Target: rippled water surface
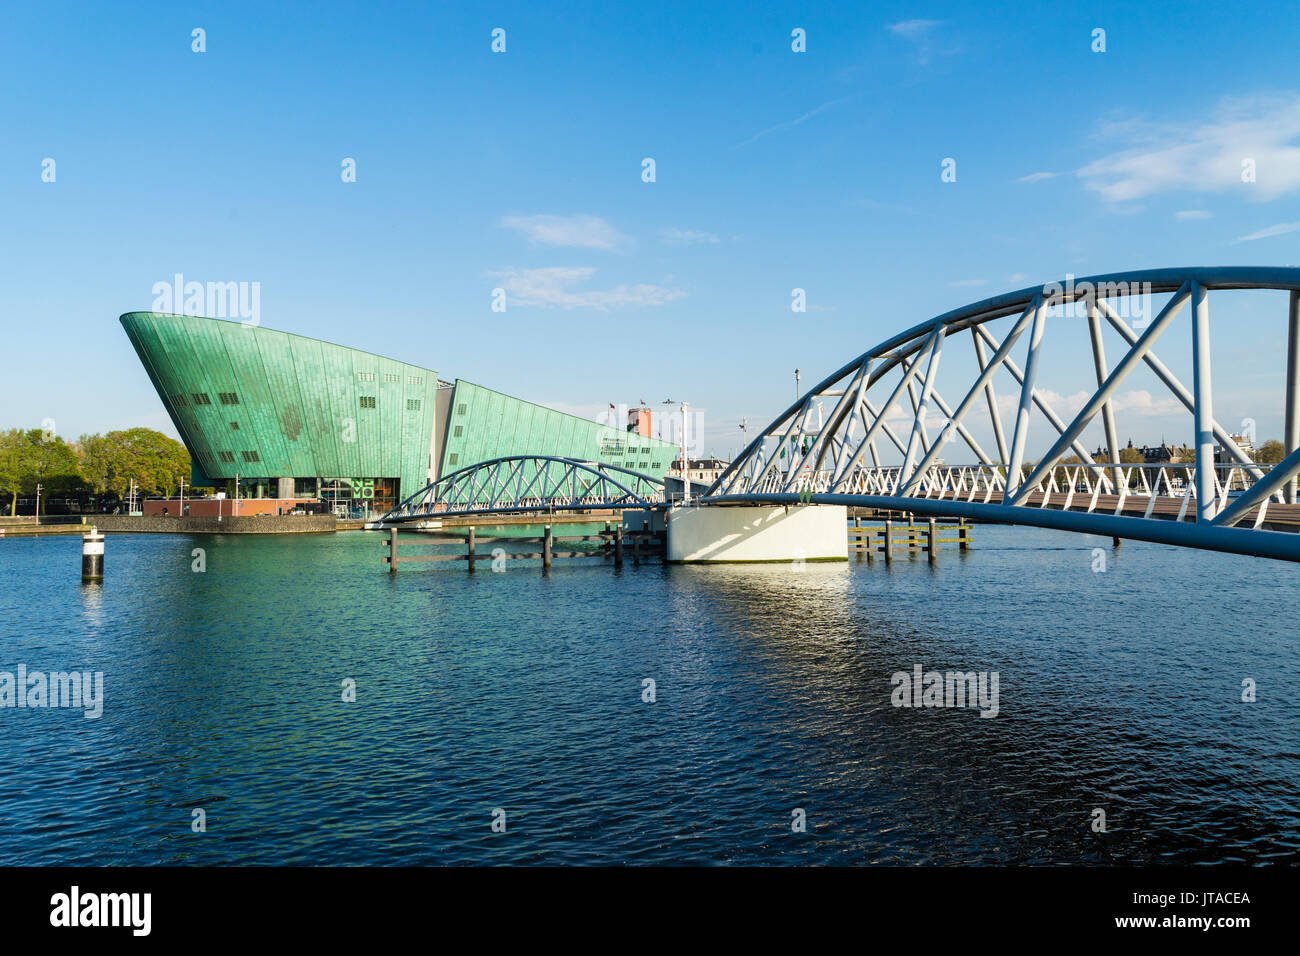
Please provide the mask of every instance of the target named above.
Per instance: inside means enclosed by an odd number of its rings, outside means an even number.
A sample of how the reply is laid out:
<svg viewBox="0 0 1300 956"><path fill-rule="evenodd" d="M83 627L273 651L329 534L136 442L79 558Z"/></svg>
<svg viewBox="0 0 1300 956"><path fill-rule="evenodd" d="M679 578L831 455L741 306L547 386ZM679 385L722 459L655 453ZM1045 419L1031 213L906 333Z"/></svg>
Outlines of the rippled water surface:
<svg viewBox="0 0 1300 956"><path fill-rule="evenodd" d="M0 540L0 670L102 670L106 699L101 720L70 710L0 709L0 863L152 864L769 863L1159 863L1300 861L1300 647L1296 623L1300 570L1290 564L1224 556L1023 529L976 527L973 551L884 564L676 567L558 563L547 577L536 565L510 561L504 574L440 564L405 565L390 579L378 535L252 536L109 535L103 587L79 584L79 537ZM974 710L894 708L890 674L913 668L999 672L1000 713L990 720ZM192 809L206 810L207 833L191 832ZM793 809L806 811L807 833L791 832ZM1257 682L1257 702L1241 702L1244 678ZM494 808L506 810L506 833L490 830ZM206 549L206 572L192 572L193 548ZM656 681L657 702L642 703L643 679ZM1105 548L1107 572L1093 573L1094 547ZM1106 811L1107 833L1092 832L1094 808ZM341 700L346 678L356 680L356 703Z"/></svg>

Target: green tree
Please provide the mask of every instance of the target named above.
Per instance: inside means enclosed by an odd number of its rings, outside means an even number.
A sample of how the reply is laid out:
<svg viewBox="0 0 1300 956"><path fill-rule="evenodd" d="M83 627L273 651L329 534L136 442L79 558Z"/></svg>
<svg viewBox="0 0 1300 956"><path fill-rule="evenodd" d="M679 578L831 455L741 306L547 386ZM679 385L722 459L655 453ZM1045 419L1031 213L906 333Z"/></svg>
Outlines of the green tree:
<svg viewBox="0 0 1300 956"><path fill-rule="evenodd" d="M16 513L16 501L21 489L24 470L24 455L25 437L23 432L15 427L0 433L0 490L11 494L11 516Z"/></svg>
<svg viewBox="0 0 1300 956"><path fill-rule="evenodd" d="M72 449L63 439L39 429L10 429L0 435L0 485L14 497L11 503L11 515L16 513L16 499L19 494L27 495L35 493L39 484L43 502L53 495L80 492L85 486L76 456Z"/></svg>
<svg viewBox="0 0 1300 956"><path fill-rule="evenodd" d="M1145 462L1145 458L1142 451L1130 445L1121 449L1119 455L1119 462L1126 464L1141 464Z"/></svg>
<svg viewBox="0 0 1300 956"><path fill-rule="evenodd" d="M190 456L184 445L152 429L139 427L109 432L104 435L83 435L78 442L82 470L90 484L100 493L112 492L124 497L128 493L133 479L141 493L170 495L179 488L180 480L190 474Z"/></svg>
<svg viewBox="0 0 1300 956"><path fill-rule="evenodd" d="M1254 457L1256 462L1274 464L1280 462L1285 456L1285 448L1279 440L1270 439L1262 443L1255 451Z"/></svg>

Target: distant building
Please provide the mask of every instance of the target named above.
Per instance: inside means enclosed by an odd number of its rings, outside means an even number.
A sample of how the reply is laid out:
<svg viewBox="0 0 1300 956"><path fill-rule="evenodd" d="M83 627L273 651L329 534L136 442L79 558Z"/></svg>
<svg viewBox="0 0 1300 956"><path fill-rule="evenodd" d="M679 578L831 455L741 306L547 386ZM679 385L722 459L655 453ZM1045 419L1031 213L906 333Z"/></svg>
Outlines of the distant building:
<svg viewBox="0 0 1300 956"><path fill-rule="evenodd" d="M721 475L731 463L712 457L706 458L688 459L689 477L692 481L711 483L721 476ZM681 462L679 457L671 463L668 474L675 477L682 477Z"/></svg>
<svg viewBox="0 0 1300 956"><path fill-rule="evenodd" d="M1230 439L1237 444L1248 460L1254 460L1255 454L1255 448L1253 442L1248 438L1239 434L1231 434ZM1227 452L1223 445L1215 445L1214 459L1216 463L1237 463L1238 459Z"/></svg>
<svg viewBox="0 0 1300 956"><path fill-rule="evenodd" d="M1193 451L1184 447L1172 446L1163 442L1156 446L1143 446L1138 450L1143 454L1145 464L1156 464L1179 463L1187 461L1194 461L1195 456Z"/></svg>

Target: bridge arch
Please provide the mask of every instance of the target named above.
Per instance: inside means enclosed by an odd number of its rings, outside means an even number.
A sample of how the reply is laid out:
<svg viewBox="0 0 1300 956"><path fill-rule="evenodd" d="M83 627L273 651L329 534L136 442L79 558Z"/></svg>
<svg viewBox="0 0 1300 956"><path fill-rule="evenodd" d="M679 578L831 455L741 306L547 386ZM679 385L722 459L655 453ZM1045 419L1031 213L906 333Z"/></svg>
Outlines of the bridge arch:
<svg viewBox="0 0 1300 956"><path fill-rule="evenodd" d="M377 519L379 524L395 524L462 515L618 508L647 508L663 500L663 480L619 466L554 456L520 455L495 458L469 465L432 482Z"/></svg>
<svg viewBox="0 0 1300 956"><path fill-rule="evenodd" d="M1296 504L1296 475L1300 465L1300 268L1190 267L1103 274L1034 286L971 303L897 333L843 365L801 396L757 435L704 495L705 503L794 503L800 500L959 516L1300 560L1300 505ZM1210 295L1232 290L1269 290L1288 293L1286 355L1251 357L1276 361L1283 376L1284 456L1275 465L1259 464L1215 415L1211 358L1216 340L1210 333ZM1169 450L1168 460L1138 462L1119 443L1118 416L1127 409L1120 388L1138 370L1155 382L1162 403L1188 416L1190 444ZM1043 360L1047 344L1068 330L1080 340L1071 353L1055 355L1057 374L1071 383L1054 390ZM1174 351L1192 367L1188 384L1155 354L1156 341L1172 342L1180 319L1187 338ZM953 375L954 352L963 347L970 354L963 372ZM945 386L957 382L951 405L940 389L941 357ZM970 457L965 465L950 464L953 453ZM1095 439L1099 453L1088 451L1087 437ZM1085 376L1088 387L1070 391ZM1030 448L1043 450L1031 461Z"/></svg>

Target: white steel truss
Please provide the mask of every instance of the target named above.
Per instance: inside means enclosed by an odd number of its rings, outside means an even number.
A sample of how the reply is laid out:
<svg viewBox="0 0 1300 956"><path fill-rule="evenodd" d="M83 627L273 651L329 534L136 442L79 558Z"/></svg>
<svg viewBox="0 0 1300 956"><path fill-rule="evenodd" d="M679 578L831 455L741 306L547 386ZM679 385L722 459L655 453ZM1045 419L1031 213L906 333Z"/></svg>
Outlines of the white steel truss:
<svg viewBox="0 0 1300 956"><path fill-rule="evenodd" d="M1300 268L1224 267L1150 270L1074 279L997 296L951 311L893 336L854 359L813 387L759 433L701 499L702 504L821 502L970 517L1300 560L1300 508L1295 508L1300 464ZM1213 414L1211 292L1244 289L1289 291L1282 460L1272 465L1256 463ZM1146 368L1190 416L1192 460L1137 464L1122 461L1116 419L1118 390L1136 368ZM1041 360L1043 346L1062 320L1049 314L1085 314L1091 353L1071 357L1087 363L1096 388L1067 422L1051 405ZM948 374L960 360L947 340L973 344L972 377L952 405L939 390L940 357ZM1184 386L1154 350L1184 328L1192 358L1192 385ZM1158 313L1139 329L1120 317L1127 296L1169 296ZM1015 419L1004 423L995 386L997 378L1016 389ZM1095 421L1105 439L1100 454L1089 452L1080 439ZM982 408L996 448L985 449L973 436ZM1124 346L1108 360L1102 334L1107 326ZM896 448L902 464L882 465L882 441ZM1009 317L1012 323L1000 342L985 325ZM959 449L972 455L972 464L952 465L943 460ZM821 404L833 409L824 423L813 411ZM1047 449L1028 465L1031 447ZM935 415L946 419L934 433ZM1022 352L1023 368L1012 356Z"/></svg>

